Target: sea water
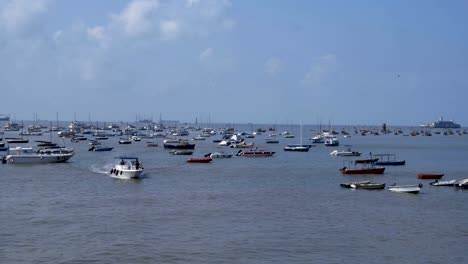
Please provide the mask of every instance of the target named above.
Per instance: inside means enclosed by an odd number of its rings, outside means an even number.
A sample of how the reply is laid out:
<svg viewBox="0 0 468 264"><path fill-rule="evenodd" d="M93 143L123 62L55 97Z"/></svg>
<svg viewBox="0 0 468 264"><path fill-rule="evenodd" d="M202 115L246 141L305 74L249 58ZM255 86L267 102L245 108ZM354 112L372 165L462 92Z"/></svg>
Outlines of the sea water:
<svg viewBox="0 0 468 264"><path fill-rule="evenodd" d="M468 218L467 191L446 187L434 187L429 185L430 180L417 180L417 173L445 173L444 180L467 178L468 136L444 135L407 137L390 134L377 136L353 134L351 138L340 137L341 147L327 147L320 144L306 152L286 152L281 149L288 144L300 143L298 125L295 129L296 138L286 139L279 136L280 144L264 144L268 133L247 140L266 150L276 151L275 156L265 158L233 157L229 159L216 159L208 164L191 164L186 162L187 156L172 156L162 146L162 139L151 139L160 143L159 147L145 147L145 140L127 145L118 145L118 137L112 137L102 143L116 147L110 152L90 152L86 141L75 143L53 137L56 142L75 148L76 154L68 163L31 165L7 164L0 166L0 263L365 263L467 263L468 229L465 224ZM370 153L395 153L398 159L406 160L406 166L388 167L383 175L342 175L339 170L348 158L329 156L330 151L344 149L343 144L352 144L352 150L362 152L362 158L367 158ZM123 154L139 156L145 170L144 178L139 180L120 180L107 175L116 157ZM418 195L396 193L385 190L356 190L340 188L340 183L367 180L389 184L414 184L423 183L424 187ZM211 141L218 135L197 142L193 157L201 157L209 152L220 151L236 153L237 149L221 147ZM303 126L304 143L310 143L311 127ZM192 131L190 138L198 134Z"/></svg>

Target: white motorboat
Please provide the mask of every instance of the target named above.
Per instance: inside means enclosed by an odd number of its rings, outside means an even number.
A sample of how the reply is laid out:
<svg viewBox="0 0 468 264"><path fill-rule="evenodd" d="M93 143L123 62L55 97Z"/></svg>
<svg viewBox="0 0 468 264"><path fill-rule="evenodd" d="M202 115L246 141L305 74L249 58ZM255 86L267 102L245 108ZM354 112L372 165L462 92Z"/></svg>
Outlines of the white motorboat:
<svg viewBox="0 0 468 264"><path fill-rule="evenodd" d="M436 179L435 181L430 183L430 185L435 186L451 186L453 187L457 182L457 180L450 180L440 181Z"/></svg>
<svg viewBox="0 0 468 264"><path fill-rule="evenodd" d="M324 143L325 139L320 133L319 135L317 135L311 138L312 142L312 143L319 144Z"/></svg>
<svg viewBox="0 0 468 264"><path fill-rule="evenodd" d="M121 156L119 157L115 157L120 160L119 161L110 171L110 175L117 178L126 179L140 178L143 172L143 168L141 163L137 157L133 157Z"/></svg>
<svg viewBox="0 0 468 264"><path fill-rule="evenodd" d="M68 161L74 154L74 150L70 148L56 147L58 148L48 148L37 150L35 150L31 147L17 147L8 149L8 154L2 159L2 163L13 163L17 164L26 163L59 163Z"/></svg>
<svg viewBox="0 0 468 264"><path fill-rule="evenodd" d="M324 144L326 146L339 146L339 140L335 137L329 137L325 139Z"/></svg>
<svg viewBox="0 0 468 264"><path fill-rule="evenodd" d="M340 150L342 151L335 150L330 153L330 155L335 156L360 156L362 153L355 151L351 151L351 145L344 145L348 148L345 150Z"/></svg>
<svg viewBox="0 0 468 264"><path fill-rule="evenodd" d="M423 186L421 183L417 185L398 185L394 184L390 186L388 186L388 190L391 191L405 193L410 193L415 194L419 193L419 192Z"/></svg>
<svg viewBox="0 0 468 264"><path fill-rule="evenodd" d="M214 153L210 153L206 155L205 156L205 157L216 158L230 158L234 155L232 154L221 152L212 152Z"/></svg>

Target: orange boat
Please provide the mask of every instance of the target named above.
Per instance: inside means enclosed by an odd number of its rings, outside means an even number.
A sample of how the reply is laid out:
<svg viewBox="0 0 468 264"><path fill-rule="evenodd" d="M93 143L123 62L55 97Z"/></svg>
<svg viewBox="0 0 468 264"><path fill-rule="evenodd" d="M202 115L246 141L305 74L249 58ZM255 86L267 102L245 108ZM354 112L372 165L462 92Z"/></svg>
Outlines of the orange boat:
<svg viewBox="0 0 468 264"><path fill-rule="evenodd" d="M445 175L443 174L419 174L417 175L419 179L440 179Z"/></svg>

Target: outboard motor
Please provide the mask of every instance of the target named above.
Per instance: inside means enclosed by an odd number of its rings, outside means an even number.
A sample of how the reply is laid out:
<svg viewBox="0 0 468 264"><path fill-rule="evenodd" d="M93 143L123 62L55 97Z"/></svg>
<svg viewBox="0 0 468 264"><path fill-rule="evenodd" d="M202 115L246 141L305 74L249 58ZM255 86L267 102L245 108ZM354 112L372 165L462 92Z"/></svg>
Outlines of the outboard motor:
<svg viewBox="0 0 468 264"><path fill-rule="evenodd" d="M2 164L6 164L6 156L3 156L1 160L2 160Z"/></svg>

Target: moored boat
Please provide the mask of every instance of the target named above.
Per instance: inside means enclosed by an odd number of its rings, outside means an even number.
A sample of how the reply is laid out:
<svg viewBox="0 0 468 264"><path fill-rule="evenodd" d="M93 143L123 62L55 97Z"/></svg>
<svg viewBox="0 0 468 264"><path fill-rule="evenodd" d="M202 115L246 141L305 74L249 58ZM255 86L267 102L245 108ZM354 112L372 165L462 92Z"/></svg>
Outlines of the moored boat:
<svg viewBox="0 0 468 264"><path fill-rule="evenodd" d="M430 183L430 185L435 186L454 186L457 181L458 180L450 180L440 181L436 179L435 181Z"/></svg>
<svg viewBox="0 0 468 264"><path fill-rule="evenodd" d="M416 176L420 179L439 179L443 177L445 175L443 174L419 174Z"/></svg>
<svg viewBox="0 0 468 264"><path fill-rule="evenodd" d="M69 148L63 148L61 147L40 149L36 151L29 147L15 147L8 150L9 153L2 159L2 163L16 163L14 164L23 163L56 163L67 162L74 154L74 150Z"/></svg>
<svg viewBox="0 0 468 264"><path fill-rule="evenodd" d="M350 169L350 168L345 167L339 170L342 172L340 173L345 174L383 174L385 170L385 167L377 167L363 168L353 169L355 168Z"/></svg>
<svg viewBox="0 0 468 264"><path fill-rule="evenodd" d="M183 140L181 139L177 140L171 139L167 139L169 140L164 140L164 148L173 149L193 149L195 148L195 144L192 144L187 141L189 140Z"/></svg>
<svg viewBox="0 0 468 264"><path fill-rule="evenodd" d="M208 157L203 157L205 158L191 158L187 159L187 162L192 163L208 163L212 161L212 158Z"/></svg>
<svg viewBox="0 0 468 264"><path fill-rule="evenodd" d="M192 150L184 149L174 149L168 152L173 155L192 155L193 153L193 151Z"/></svg>
<svg viewBox="0 0 468 264"><path fill-rule="evenodd" d="M5 138L8 144L9 142L9 144L16 143L29 143L29 139L19 138Z"/></svg>
<svg viewBox="0 0 468 264"><path fill-rule="evenodd" d="M329 137L325 139L324 144L326 146L339 146L339 140L335 137Z"/></svg>
<svg viewBox="0 0 468 264"><path fill-rule="evenodd" d="M374 164L376 165L383 166L400 166L405 165L406 161L404 160L396 160L396 154L371 154L371 158L377 157L378 161L377 160Z"/></svg>
<svg viewBox="0 0 468 264"><path fill-rule="evenodd" d="M120 144L131 144L132 142L132 140L130 139L121 138L118 142Z"/></svg>
<svg viewBox="0 0 468 264"><path fill-rule="evenodd" d="M87 150L97 152L112 151L113 149L113 147L97 146L93 146L89 149Z"/></svg>
<svg viewBox="0 0 468 264"><path fill-rule="evenodd" d="M358 189L367 189L371 190L380 189L384 189L385 187L385 183L376 183L369 182L365 183L354 183L350 185L351 188Z"/></svg>
<svg viewBox="0 0 468 264"><path fill-rule="evenodd" d="M147 147L157 147L158 145L158 143L150 141L149 140L146 144Z"/></svg>
<svg viewBox="0 0 468 264"><path fill-rule="evenodd" d="M212 152L214 153L210 153L206 155L205 156L205 157L216 158L230 158L234 155L232 154L221 152Z"/></svg>
<svg viewBox="0 0 468 264"><path fill-rule="evenodd" d="M335 156L359 156L363 153L356 151L351 151L351 145L344 145L348 148L345 150L340 150L342 151L335 150L330 153L330 155Z"/></svg>
<svg viewBox="0 0 468 264"><path fill-rule="evenodd" d="M359 182L354 182L344 183L340 184L341 187L346 188L351 188L351 185L355 184L370 183L370 181L357 181Z"/></svg>
<svg viewBox="0 0 468 264"><path fill-rule="evenodd" d="M303 152L308 152L310 148L310 145L309 145L291 144L283 148L285 152L286 151L290 151Z"/></svg>
<svg viewBox="0 0 468 264"><path fill-rule="evenodd" d="M419 193L419 192L423 186L421 183L417 185L397 185L394 183L393 185L389 186L388 185L388 190L391 191L395 192L408 193L415 194Z"/></svg>
<svg viewBox="0 0 468 264"><path fill-rule="evenodd" d="M454 186L457 188L464 189L468 189L468 178L465 179L461 180L460 180L456 182L455 182Z"/></svg>
<svg viewBox="0 0 468 264"><path fill-rule="evenodd" d="M272 151L267 151L255 150L245 151L239 150L239 151L236 155L236 156L253 157L270 157L274 155L276 153Z"/></svg>

